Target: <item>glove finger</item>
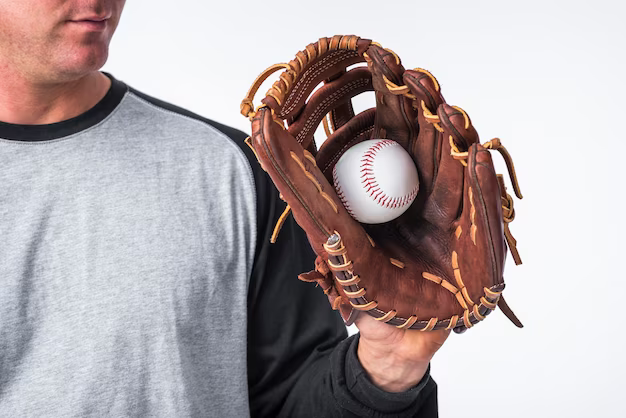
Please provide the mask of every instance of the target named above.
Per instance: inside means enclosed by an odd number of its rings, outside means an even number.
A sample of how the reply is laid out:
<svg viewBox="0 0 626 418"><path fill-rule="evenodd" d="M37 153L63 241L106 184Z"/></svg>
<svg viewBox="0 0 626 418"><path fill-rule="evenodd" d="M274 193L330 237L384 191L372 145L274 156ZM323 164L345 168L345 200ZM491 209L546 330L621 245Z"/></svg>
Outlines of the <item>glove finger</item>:
<svg viewBox="0 0 626 418"><path fill-rule="evenodd" d="M465 112L458 108L443 103L437 108L438 124L442 130L442 150L433 190L428 203L432 220L440 225L449 225L459 216L462 207L463 183L465 169L463 155L470 145L478 141L478 135Z"/></svg>
<svg viewBox="0 0 626 418"><path fill-rule="evenodd" d="M467 234L465 239L459 241L462 245L458 254L472 254L476 253L485 254L482 267L474 255L472 257L474 265L473 269L480 268L480 274L486 281L485 286L489 287L502 283L502 276L506 251L503 226L501 191L491 156L489 151L479 144L474 144L469 148L467 163L467 174L465 183L464 206L460 224ZM473 290L482 293L482 285Z"/></svg>
<svg viewBox="0 0 626 418"><path fill-rule="evenodd" d="M404 84L408 86L411 92L416 98L412 104L417 110L417 124L419 128L419 133L417 139L410 148L409 152L416 163L421 184L421 194L429 195L434 186L435 175L438 169L441 152L442 135L433 124L426 119L436 114L438 106L445 102L436 79L426 70L417 69L405 71L403 78Z"/></svg>
<svg viewBox="0 0 626 418"><path fill-rule="evenodd" d="M455 285L460 289L468 307L463 314L463 325L454 331L458 331L471 327L486 317L496 307L504 286L502 275L505 253L501 206L500 188L489 151L475 142L469 148L467 155L467 164L464 181L463 196L463 208L459 219L454 223L455 233L452 248L452 266L454 270Z"/></svg>
<svg viewBox="0 0 626 418"><path fill-rule="evenodd" d="M411 144L417 136L417 128L414 124L416 113L410 100L402 95L395 95L389 91L388 82L398 85L402 83L402 76L405 70L396 54L372 44L366 52L366 60L372 75L372 82L376 97L376 119L372 139L390 139L400 143L408 152Z"/></svg>

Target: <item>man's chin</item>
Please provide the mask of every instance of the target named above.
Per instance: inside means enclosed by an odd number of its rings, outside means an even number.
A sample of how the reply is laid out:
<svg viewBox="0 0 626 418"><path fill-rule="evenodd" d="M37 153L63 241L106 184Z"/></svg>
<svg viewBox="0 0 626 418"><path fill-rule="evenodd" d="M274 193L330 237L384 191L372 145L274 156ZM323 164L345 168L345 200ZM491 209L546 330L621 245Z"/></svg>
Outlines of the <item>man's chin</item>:
<svg viewBox="0 0 626 418"><path fill-rule="evenodd" d="M93 48L86 51L79 51L64 58L58 67L60 71L59 73L63 74L63 78L70 79L77 79L83 76L98 70L106 63L108 56L108 48L96 49Z"/></svg>

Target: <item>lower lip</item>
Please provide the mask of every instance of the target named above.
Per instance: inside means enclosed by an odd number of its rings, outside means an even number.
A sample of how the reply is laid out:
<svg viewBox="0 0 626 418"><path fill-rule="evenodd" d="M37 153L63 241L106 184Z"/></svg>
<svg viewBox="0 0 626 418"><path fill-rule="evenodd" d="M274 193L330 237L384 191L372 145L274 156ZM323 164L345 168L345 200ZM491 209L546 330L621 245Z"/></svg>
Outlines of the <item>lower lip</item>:
<svg viewBox="0 0 626 418"><path fill-rule="evenodd" d="M73 25L89 31L102 31L106 29L108 20L98 21L90 21L87 20L83 21L69 21Z"/></svg>

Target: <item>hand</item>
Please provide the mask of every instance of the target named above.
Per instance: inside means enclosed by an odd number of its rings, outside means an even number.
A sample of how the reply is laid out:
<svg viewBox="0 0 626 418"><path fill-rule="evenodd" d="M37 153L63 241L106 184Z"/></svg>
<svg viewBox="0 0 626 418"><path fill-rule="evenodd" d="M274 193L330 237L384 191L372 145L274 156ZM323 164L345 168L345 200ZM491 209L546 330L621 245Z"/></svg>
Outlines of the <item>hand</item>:
<svg viewBox="0 0 626 418"><path fill-rule="evenodd" d="M400 392L405 391L416 385L423 377L433 356L446 340L450 331L442 330L426 332L415 330L400 329L378 321L369 315L359 315L355 323L360 330L360 337L357 354L360 361L373 383L381 389L388 392Z"/></svg>

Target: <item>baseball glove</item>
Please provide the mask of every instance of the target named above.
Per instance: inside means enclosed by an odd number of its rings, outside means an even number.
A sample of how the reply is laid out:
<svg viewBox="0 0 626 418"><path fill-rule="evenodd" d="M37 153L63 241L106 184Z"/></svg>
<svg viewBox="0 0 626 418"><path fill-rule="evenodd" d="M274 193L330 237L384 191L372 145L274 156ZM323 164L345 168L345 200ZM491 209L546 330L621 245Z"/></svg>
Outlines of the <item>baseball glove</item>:
<svg viewBox="0 0 626 418"><path fill-rule="evenodd" d="M288 205L274 230L273 241L290 211L307 236L316 254L315 270L299 275L300 279L319 283L335 309L339 309L345 321L351 324L358 312L366 312L378 320L401 328L423 330L451 329L461 332L481 321L498 306L516 326L522 326L501 297L504 287L503 272L508 245L516 264L522 263L507 225L514 219L513 200L506 190L502 176L495 173L490 150L497 150L504 156L516 195L521 198L511 157L496 137L482 145L466 111L445 103L436 78L424 69L404 70L398 55L374 42L354 36L333 36L309 45L287 64L271 66L257 78L241 106L241 112L252 122L252 134L246 141ZM372 225L360 224L349 215L333 187L333 168L340 156L352 145L371 138L395 140L410 154L417 168L420 182L416 200L401 216L387 223ZM360 93L374 90L377 106L355 115L351 99ZM282 73L255 110L252 102L256 91L268 76L282 68ZM312 134L323 121L328 137L317 151ZM368 66L353 66L364 61Z"/></svg>

